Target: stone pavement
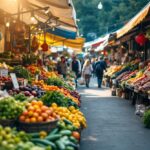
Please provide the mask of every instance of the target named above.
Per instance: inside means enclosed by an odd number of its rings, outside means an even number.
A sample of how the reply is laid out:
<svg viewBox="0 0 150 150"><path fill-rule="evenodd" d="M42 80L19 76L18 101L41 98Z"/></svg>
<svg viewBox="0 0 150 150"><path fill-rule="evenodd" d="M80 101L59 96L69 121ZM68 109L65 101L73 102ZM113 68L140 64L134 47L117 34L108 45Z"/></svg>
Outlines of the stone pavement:
<svg viewBox="0 0 150 150"><path fill-rule="evenodd" d="M105 88L99 89L97 88L94 80L92 80L92 84L91 88L88 89L83 86L84 87L79 87L78 90L81 94L82 96L81 101L82 99L82 110L84 113L87 119L88 124L88 128L83 131L82 136L81 146L80 150L150 150L150 130L146 129L143 125L140 118L134 114L135 109L131 104L129 101L121 99L117 97L112 97L111 94L110 90Z"/></svg>

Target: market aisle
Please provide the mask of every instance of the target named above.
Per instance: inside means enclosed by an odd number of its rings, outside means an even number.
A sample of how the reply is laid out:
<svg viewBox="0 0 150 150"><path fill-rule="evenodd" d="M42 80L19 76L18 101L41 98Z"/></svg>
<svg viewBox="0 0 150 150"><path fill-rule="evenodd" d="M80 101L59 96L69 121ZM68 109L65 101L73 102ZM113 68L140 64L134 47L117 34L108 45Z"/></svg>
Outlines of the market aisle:
<svg viewBox="0 0 150 150"><path fill-rule="evenodd" d="M96 88L96 84L95 84L89 89L87 89L83 87L78 89L80 90L79 91L82 95L82 110L87 118L88 125L87 129L83 131L82 137L81 146L80 150L149 150L150 148L150 130L144 128L143 125L138 117L134 115L134 107L132 106L131 105L129 101L120 99L120 98L115 97L111 97L111 94L109 89L101 89L101 90ZM94 83L94 80L91 82Z"/></svg>

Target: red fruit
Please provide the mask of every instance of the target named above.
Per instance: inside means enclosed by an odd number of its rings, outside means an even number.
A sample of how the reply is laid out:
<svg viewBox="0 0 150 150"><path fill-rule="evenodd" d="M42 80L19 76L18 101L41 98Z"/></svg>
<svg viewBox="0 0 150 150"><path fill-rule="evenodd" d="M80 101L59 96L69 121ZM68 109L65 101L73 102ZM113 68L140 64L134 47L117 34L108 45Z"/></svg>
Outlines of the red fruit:
<svg viewBox="0 0 150 150"><path fill-rule="evenodd" d="M25 118L26 120L25 115L24 117L23 115L19 117L19 119L20 121L25 122Z"/></svg>

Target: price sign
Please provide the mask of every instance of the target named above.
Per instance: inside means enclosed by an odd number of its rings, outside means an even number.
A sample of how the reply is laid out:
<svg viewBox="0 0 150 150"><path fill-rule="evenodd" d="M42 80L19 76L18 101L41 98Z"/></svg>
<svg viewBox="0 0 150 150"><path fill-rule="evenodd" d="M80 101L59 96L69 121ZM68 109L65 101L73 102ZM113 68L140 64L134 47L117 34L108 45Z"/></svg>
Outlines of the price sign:
<svg viewBox="0 0 150 150"><path fill-rule="evenodd" d="M8 69L0 69L0 76L7 77L8 75Z"/></svg>
<svg viewBox="0 0 150 150"><path fill-rule="evenodd" d="M19 87L18 81L15 73L11 73L10 75L12 80L13 85L15 89L18 89Z"/></svg>

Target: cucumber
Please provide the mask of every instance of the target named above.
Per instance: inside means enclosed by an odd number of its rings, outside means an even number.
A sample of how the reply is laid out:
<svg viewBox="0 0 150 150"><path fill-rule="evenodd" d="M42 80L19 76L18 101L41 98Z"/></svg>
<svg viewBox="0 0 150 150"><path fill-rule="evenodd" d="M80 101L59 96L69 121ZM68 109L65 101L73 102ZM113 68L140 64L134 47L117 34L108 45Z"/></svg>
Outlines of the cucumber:
<svg viewBox="0 0 150 150"><path fill-rule="evenodd" d="M49 135L44 139L51 141L57 140L58 139L62 137L62 135L60 134L56 134L54 135Z"/></svg>
<svg viewBox="0 0 150 150"><path fill-rule="evenodd" d="M50 132L48 136L51 135L52 135L56 134L59 130L60 129L56 128L54 129Z"/></svg>
<svg viewBox="0 0 150 150"><path fill-rule="evenodd" d="M57 146L59 150L65 150L65 145L61 140L57 140L56 143Z"/></svg>
<svg viewBox="0 0 150 150"><path fill-rule="evenodd" d="M28 133L28 135L32 138L39 138L40 136L39 132L35 133Z"/></svg>
<svg viewBox="0 0 150 150"><path fill-rule="evenodd" d="M69 146L68 147L67 145L66 150L75 150L73 147Z"/></svg>
<svg viewBox="0 0 150 150"><path fill-rule="evenodd" d="M69 136L73 133L69 130L64 130L60 131L61 136L62 135L66 135Z"/></svg>
<svg viewBox="0 0 150 150"><path fill-rule="evenodd" d="M71 135L69 139L72 140L70 141L76 144L78 143L78 140L72 136Z"/></svg>
<svg viewBox="0 0 150 150"><path fill-rule="evenodd" d="M31 142L36 143L38 143L46 146L50 146L55 149L56 149L56 145L52 142L45 139L41 139L35 138L37 139L31 139Z"/></svg>
<svg viewBox="0 0 150 150"><path fill-rule="evenodd" d="M63 119L63 120L66 124L73 125L72 122L66 119Z"/></svg>

